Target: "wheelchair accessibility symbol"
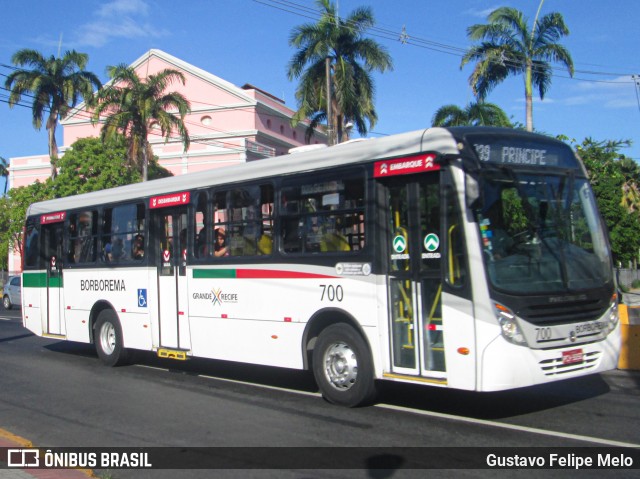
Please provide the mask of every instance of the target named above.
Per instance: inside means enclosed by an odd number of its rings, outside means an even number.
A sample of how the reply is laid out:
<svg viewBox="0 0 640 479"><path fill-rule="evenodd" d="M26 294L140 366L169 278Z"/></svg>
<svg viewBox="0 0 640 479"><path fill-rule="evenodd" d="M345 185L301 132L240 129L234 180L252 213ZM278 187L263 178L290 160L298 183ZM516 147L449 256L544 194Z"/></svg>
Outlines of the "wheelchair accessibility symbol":
<svg viewBox="0 0 640 479"><path fill-rule="evenodd" d="M147 289L139 289L137 290L138 302L138 307L146 308L147 306Z"/></svg>

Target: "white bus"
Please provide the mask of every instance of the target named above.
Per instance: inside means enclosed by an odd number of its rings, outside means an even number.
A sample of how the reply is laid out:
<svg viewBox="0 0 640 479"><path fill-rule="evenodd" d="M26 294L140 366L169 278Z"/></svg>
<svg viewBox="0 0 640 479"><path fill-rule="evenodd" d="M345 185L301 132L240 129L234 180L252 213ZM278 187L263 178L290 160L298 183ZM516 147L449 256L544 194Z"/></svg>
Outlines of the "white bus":
<svg viewBox="0 0 640 479"><path fill-rule="evenodd" d="M469 128L433 128L393 136L339 145L251 163L37 203L28 208L25 232L23 286L23 322L36 335L95 344L99 356L108 366L126 363L132 350L154 351L161 357L180 359L199 357L313 371L321 393L332 403L353 406L373 401L379 379L479 391L498 391L615 369L620 343L616 292L608 241L584 167L567 145L546 137L512 130Z"/></svg>

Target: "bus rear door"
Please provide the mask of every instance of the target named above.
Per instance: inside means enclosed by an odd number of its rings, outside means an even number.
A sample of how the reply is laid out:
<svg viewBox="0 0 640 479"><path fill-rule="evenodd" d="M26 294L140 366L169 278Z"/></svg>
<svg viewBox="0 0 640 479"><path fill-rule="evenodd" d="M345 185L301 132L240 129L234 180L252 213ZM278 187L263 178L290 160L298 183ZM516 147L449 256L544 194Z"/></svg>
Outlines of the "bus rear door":
<svg viewBox="0 0 640 479"><path fill-rule="evenodd" d="M41 309L42 326L43 334L58 336L66 335L64 319L63 269L64 261L63 248L64 226L64 212L49 216L51 220L45 219L41 227L43 257L46 262L46 291L42 303L46 306Z"/></svg>
<svg viewBox="0 0 640 479"><path fill-rule="evenodd" d="M187 206L152 210L152 220L154 232L151 239L154 249L154 255L157 268L158 288L159 355L176 359L186 359L186 354L191 348L190 332L188 321L188 300L186 271L188 218Z"/></svg>

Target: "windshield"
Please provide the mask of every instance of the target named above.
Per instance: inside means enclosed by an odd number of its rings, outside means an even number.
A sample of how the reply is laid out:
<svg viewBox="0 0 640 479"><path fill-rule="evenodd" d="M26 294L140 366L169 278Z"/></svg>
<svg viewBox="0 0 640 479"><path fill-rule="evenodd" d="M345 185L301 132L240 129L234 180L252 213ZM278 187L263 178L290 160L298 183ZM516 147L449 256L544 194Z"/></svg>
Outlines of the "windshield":
<svg viewBox="0 0 640 479"><path fill-rule="evenodd" d="M495 288L507 293L562 293L601 287L613 280L608 246L595 204L592 192L587 180L567 175L545 175L524 173L504 168L484 173L484 200L482 209L476 212L483 243L485 261L490 281Z"/></svg>

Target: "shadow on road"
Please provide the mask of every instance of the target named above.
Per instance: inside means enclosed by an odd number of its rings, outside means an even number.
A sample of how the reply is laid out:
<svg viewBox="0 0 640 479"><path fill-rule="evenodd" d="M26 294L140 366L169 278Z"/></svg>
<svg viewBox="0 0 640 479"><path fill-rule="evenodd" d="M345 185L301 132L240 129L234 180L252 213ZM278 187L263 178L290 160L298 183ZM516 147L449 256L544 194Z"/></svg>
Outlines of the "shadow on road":
<svg viewBox="0 0 640 479"><path fill-rule="evenodd" d="M406 384L384 382L380 384L380 393L379 402L416 409L483 419L502 419L553 408L606 394L611 390L608 384L599 374L542 385L494 393L480 393ZM309 392L314 392L318 390L311 372L245 364L220 360L192 359L184 362L158 358L151 352L136 352L134 360L137 364L167 369L172 373L193 376L203 375L236 381ZM92 358L99 361L92 345L67 342L55 342L44 347L52 352Z"/></svg>
<svg viewBox="0 0 640 479"><path fill-rule="evenodd" d="M554 408L610 393L610 387L601 376L596 374L590 376L506 391L483 393L399 384L383 384L380 400L392 404L419 409L483 419L502 419Z"/></svg>
<svg viewBox="0 0 640 479"><path fill-rule="evenodd" d="M12 341L34 336L34 334L32 333L26 333L28 334L23 334L9 337L1 338L0 339L0 343Z"/></svg>

